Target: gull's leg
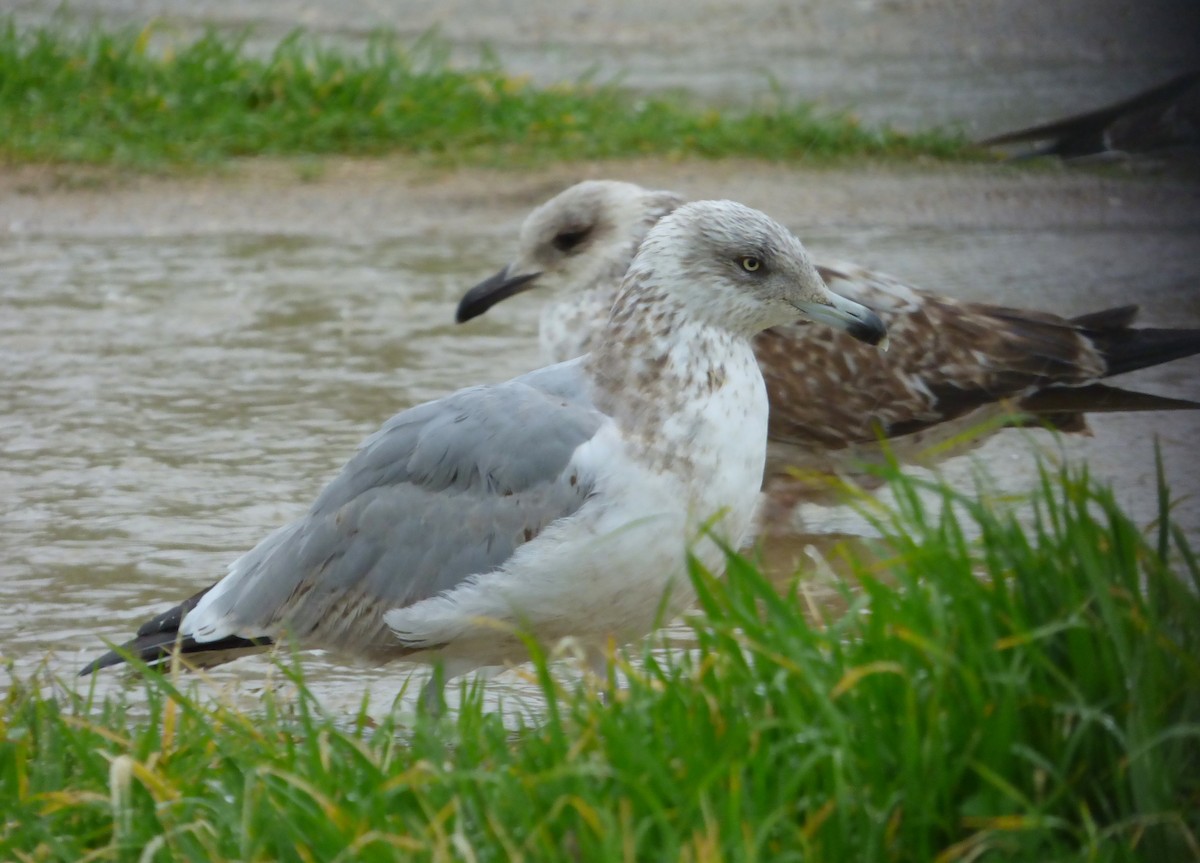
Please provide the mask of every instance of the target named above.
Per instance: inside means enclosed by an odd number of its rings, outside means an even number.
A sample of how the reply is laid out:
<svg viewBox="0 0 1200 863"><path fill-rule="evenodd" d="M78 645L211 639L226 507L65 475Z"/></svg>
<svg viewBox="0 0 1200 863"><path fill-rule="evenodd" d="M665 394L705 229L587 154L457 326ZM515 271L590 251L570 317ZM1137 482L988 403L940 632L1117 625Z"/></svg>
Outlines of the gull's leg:
<svg viewBox="0 0 1200 863"><path fill-rule="evenodd" d="M591 676L601 703L608 705L610 699L607 692L610 665L613 655L612 644L607 645L591 645L586 650L584 667L585 673Z"/></svg>
<svg viewBox="0 0 1200 863"><path fill-rule="evenodd" d="M434 666L433 671L429 679L422 688L418 700L418 711L423 712L432 717L441 717L445 709L444 691L446 679L446 673L444 667L440 663Z"/></svg>
<svg viewBox="0 0 1200 863"><path fill-rule="evenodd" d="M474 662L460 658L441 659L434 664L431 676L422 688L418 698L418 709L434 717L442 716L446 710L445 689L448 682L470 672L480 672L486 679L495 675L503 667L499 666L481 666Z"/></svg>

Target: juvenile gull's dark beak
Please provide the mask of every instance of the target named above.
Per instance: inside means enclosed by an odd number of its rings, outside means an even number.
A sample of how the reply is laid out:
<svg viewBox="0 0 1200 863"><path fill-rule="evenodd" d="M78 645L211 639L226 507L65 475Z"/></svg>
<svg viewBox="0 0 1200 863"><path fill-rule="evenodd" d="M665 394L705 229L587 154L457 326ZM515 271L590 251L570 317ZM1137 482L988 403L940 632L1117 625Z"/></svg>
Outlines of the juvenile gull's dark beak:
<svg viewBox="0 0 1200 863"><path fill-rule="evenodd" d="M885 351L887 347L887 328L881 318L874 312L862 305L830 291L828 295L830 303L812 302L800 303L798 307L804 315L813 321L824 324L843 331L855 339L871 345L880 345Z"/></svg>
<svg viewBox="0 0 1200 863"><path fill-rule="evenodd" d="M510 276L506 267L497 273L470 289L461 299L456 312L456 322L463 323L483 314L494 305L532 287L534 282L542 273L535 272Z"/></svg>

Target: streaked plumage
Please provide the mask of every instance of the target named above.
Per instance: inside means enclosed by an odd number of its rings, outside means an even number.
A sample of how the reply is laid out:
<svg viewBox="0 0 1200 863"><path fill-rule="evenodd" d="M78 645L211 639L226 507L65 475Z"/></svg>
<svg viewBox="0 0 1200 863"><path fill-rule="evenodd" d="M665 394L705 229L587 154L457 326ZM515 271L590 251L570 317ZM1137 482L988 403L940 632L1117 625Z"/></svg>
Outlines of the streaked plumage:
<svg viewBox="0 0 1200 863"><path fill-rule="evenodd" d="M571 635L592 646L639 637L655 626L660 609L676 610L690 598L684 567L689 544L715 570L724 562L719 545L698 534L705 523L719 539L737 545L749 528L761 481L766 447L767 397L749 341L757 331L799 315L820 318L875 342L884 336L882 324L869 310L830 294L798 241L763 214L729 202L702 202L682 208L656 224L633 262L591 354L491 386L476 387L400 412L369 438L303 517L273 533L233 564L222 581L145 624L123 650L149 662L162 661L175 647L195 665L216 665L291 635L299 646L322 648L377 664L399 658L444 660L447 676L524 659L520 628L549 643ZM108 652L81 673L122 662L121 652Z"/></svg>
<svg viewBox="0 0 1200 863"><path fill-rule="evenodd" d="M1083 414L1090 411L1192 409L1200 404L1116 389L1099 381L1118 374L1200 352L1200 330L1133 329L1136 307L1129 306L1068 319L1053 314L957 300L910 287L889 276L850 264L816 261L818 271L832 289L877 311L888 325L891 349L886 353L867 348L825 328L799 324L766 331L753 344L766 381L771 405L769 475L780 475L792 469L853 472L858 460L877 457L879 435L887 436L900 459L915 459L917 451L985 419L985 413L1027 412L1065 430L1085 429ZM515 257L502 271L464 295L457 318L465 321L515 292L505 287L516 282L519 291L544 285L539 331L544 360L561 359L588 350L614 294L617 276L651 223L683 200L679 195L612 181L590 181L575 185L533 211L523 224Z"/></svg>

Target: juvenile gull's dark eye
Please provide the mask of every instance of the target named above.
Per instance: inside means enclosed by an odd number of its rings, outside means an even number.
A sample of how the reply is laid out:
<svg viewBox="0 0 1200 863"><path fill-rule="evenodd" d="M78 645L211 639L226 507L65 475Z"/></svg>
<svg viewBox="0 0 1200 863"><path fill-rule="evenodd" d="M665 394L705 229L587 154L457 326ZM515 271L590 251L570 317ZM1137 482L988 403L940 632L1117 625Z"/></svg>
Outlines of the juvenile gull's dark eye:
<svg viewBox="0 0 1200 863"><path fill-rule="evenodd" d="M759 271L762 265L759 258L752 256L742 256L739 262L742 268L747 272L751 272L751 273Z"/></svg>
<svg viewBox="0 0 1200 863"><path fill-rule="evenodd" d="M552 245L558 250L564 252L569 252L579 245L587 237L590 232L591 228L585 228L579 230L559 232L552 240Z"/></svg>

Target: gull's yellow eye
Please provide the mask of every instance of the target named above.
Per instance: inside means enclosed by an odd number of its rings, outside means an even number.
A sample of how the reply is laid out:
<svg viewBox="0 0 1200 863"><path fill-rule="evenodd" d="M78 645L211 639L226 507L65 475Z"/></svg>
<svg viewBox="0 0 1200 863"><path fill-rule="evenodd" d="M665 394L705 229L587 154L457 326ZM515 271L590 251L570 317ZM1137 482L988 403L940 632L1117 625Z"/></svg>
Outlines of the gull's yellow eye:
<svg viewBox="0 0 1200 863"><path fill-rule="evenodd" d="M748 272L757 272L761 267L761 262L759 258L752 256L744 256L740 258L740 263L743 269Z"/></svg>

